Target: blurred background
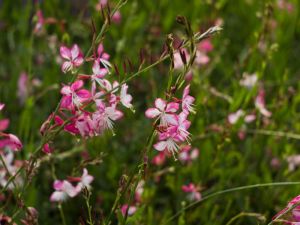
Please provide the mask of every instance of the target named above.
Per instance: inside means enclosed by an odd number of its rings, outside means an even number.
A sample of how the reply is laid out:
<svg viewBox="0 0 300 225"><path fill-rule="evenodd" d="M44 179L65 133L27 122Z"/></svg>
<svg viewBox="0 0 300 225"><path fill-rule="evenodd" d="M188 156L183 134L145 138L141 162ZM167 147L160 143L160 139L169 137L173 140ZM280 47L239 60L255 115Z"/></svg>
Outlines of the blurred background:
<svg viewBox="0 0 300 225"><path fill-rule="evenodd" d="M103 41L105 51L111 55L110 61L119 67L120 77L112 73L117 79L122 79L138 70L141 50L148 66L158 58L163 50L166 37L171 32L178 44L185 34L182 26L176 22L176 15L186 16L195 32L203 32L211 26L220 25L223 29L221 33L199 44L198 48L200 56L199 62L194 65L189 78L191 82L191 93L196 99L196 114L191 117L192 149L199 153L190 161L176 160L169 156L161 164L152 160L159 154L153 149L149 158L151 163L144 187L143 200L128 224L160 224L190 202L181 186L194 183L202 195L233 187L259 183L286 181L299 181L300 173L297 167L300 163L299 153L300 125L300 82L300 39L299 2L295 0L204 0L174 1L162 0L129 0L111 23ZM59 47L63 44L70 46L76 42L85 53L92 43L92 19L98 33L103 23L99 1L63 1L55 0L47 1L1 0L0 5L0 101L6 104L5 110L1 112L1 117L10 119L9 132L17 134L24 144L23 150L15 155L17 160L27 159L32 151L37 147L41 138L39 128L59 102L61 84L70 82L70 75L62 73ZM44 161L41 165L25 198L26 204L38 208L40 224L60 224L60 217L56 205L49 202L49 196L53 193L51 171L54 167L58 178L63 179L72 174L86 155L100 160L88 166L90 173L94 175L92 203L98 223L109 213L114 201L122 176L131 172L140 159L140 153L152 128L152 121L145 118L144 113L157 97L163 96L167 85L169 62L165 62L129 82L129 92L133 97L135 112L126 111L124 118L115 125L115 137L110 133L85 141L64 132L54 141L55 154L78 150L74 155ZM169 224L224 224L241 212L255 212L266 216L267 221L286 205L288 200L300 193L300 186L268 187L236 192L208 200L186 211ZM67 224L77 224L86 217L83 197L78 197L63 203ZM233 224L265 224L256 218L242 217ZM132 62L132 68L124 70L122 63L128 59ZM15 209L13 205L5 209L6 215L12 215ZM84 64L85 74L91 74L91 65ZM117 0L106 3L113 8ZM115 217L112 224L118 224ZM5 205L6 198L0 204Z"/></svg>

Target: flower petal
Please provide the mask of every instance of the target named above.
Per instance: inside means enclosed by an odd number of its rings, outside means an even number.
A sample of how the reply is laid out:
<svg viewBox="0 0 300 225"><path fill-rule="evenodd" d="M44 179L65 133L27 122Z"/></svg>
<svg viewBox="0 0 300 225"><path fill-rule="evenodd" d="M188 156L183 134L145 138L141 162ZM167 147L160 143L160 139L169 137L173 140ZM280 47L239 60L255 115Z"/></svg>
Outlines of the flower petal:
<svg viewBox="0 0 300 225"><path fill-rule="evenodd" d="M145 114L147 118L154 118L161 114L161 112L156 108L150 108L146 110Z"/></svg>
<svg viewBox="0 0 300 225"><path fill-rule="evenodd" d="M85 83L81 80L78 80L74 82L71 86L71 90L74 91L75 91L81 88L84 84Z"/></svg>
<svg viewBox="0 0 300 225"><path fill-rule="evenodd" d="M71 59L71 53L69 49L70 48L64 47L66 46L61 46L60 49L60 53L61 57L62 57L69 60Z"/></svg>
<svg viewBox="0 0 300 225"><path fill-rule="evenodd" d="M166 106L166 101L160 98L157 98L155 101L155 107L159 109L160 111L164 111L164 110Z"/></svg>
<svg viewBox="0 0 300 225"><path fill-rule="evenodd" d="M71 57L73 60L77 58L80 53L80 50L77 44L74 44L71 49Z"/></svg>
<svg viewBox="0 0 300 225"><path fill-rule="evenodd" d="M170 112L175 113L179 108L179 104L177 103L171 102L169 103L168 103L165 111L168 112Z"/></svg>
<svg viewBox="0 0 300 225"><path fill-rule="evenodd" d="M1 120L0 121L0 132L6 130L8 128L9 124L9 119L3 119Z"/></svg>
<svg viewBox="0 0 300 225"><path fill-rule="evenodd" d="M77 90L76 94L80 99L81 97L81 100L85 101L89 99L91 96L90 92L87 90L83 89L78 91Z"/></svg>
<svg viewBox="0 0 300 225"><path fill-rule="evenodd" d="M63 73L67 73L68 71L72 70L73 66L71 62L69 61L67 61L63 63L61 67L61 69Z"/></svg>
<svg viewBox="0 0 300 225"><path fill-rule="evenodd" d="M165 150L167 146L167 142L165 141L161 141L153 145L154 148L159 151L164 151Z"/></svg>

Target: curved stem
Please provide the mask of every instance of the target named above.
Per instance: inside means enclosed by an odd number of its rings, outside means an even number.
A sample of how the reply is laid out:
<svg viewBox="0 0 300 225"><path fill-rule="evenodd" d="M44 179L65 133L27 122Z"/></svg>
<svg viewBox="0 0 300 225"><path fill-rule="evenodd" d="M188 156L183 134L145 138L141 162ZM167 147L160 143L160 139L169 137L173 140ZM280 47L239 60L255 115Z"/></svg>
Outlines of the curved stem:
<svg viewBox="0 0 300 225"><path fill-rule="evenodd" d="M234 221L242 217L254 217L258 219L259 220L265 221L266 219L262 214L256 213L252 213L242 212L240 213L229 220L226 224L226 225L230 225L233 224Z"/></svg>
<svg viewBox="0 0 300 225"><path fill-rule="evenodd" d="M209 199L215 197L228 193L239 191L252 189L264 187L272 187L283 186L300 185L300 182L275 182L273 183L265 183L250 185L243 186L231 188L220 191L215 192L211 194L209 194L203 197L201 200L193 202L180 210L171 217L168 219L166 221L163 225L167 224L179 216L182 212L192 208L196 206L204 201Z"/></svg>

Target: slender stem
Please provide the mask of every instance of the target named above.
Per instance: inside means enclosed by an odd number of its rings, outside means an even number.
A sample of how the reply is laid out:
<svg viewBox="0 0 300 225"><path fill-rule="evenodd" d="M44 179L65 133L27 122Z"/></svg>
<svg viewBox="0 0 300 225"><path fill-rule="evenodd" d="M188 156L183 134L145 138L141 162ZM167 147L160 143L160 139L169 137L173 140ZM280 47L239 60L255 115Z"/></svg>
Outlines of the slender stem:
<svg viewBox="0 0 300 225"><path fill-rule="evenodd" d="M259 129L247 129L246 131L247 133L258 134L266 135L271 136L283 137L287 138L296 139L300 140L300 134L290 133L291 132L275 131Z"/></svg>
<svg viewBox="0 0 300 225"><path fill-rule="evenodd" d="M252 213L242 212L240 213L229 220L226 224L227 225L229 225L233 224L234 221L242 217L255 217L259 220L265 221L266 219L262 214L256 213Z"/></svg>
<svg viewBox="0 0 300 225"><path fill-rule="evenodd" d="M133 187L131 191L129 199L127 208L125 213L125 217L123 221L122 220L122 225L125 225L128 217L128 214L132 199L133 199L135 192L136 189L138 185L138 182L136 182ZM141 177L141 169L140 172L139 177ZM142 178L140 178L136 180L138 180L138 181Z"/></svg>
<svg viewBox="0 0 300 225"><path fill-rule="evenodd" d="M58 208L60 212L61 217L63 225L67 225L66 222L65 216L63 210L62 205L60 204L58 204Z"/></svg>
<svg viewBox="0 0 300 225"><path fill-rule="evenodd" d="M118 86L112 89L111 91L106 93L107 94L117 89L123 84L131 80L135 77L147 71L153 67L154 67L167 59L171 57L168 53L167 55L163 56L158 60L152 64L140 70L121 82ZM127 190L136 173L136 170L140 172L139 167L138 165L134 170L135 171L130 177L123 192L118 192L114 204L110 213L107 219L106 220L105 224L109 224L111 216L116 209L120 200L123 195ZM220 30L221 29L216 29L210 28L204 33L200 35L199 34L195 34L192 40L190 40L191 42L198 42L204 39ZM145 155L147 155L150 150L155 137L156 123L155 124L151 133L147 138L146 151L144 151L141 157L142 162ZM176 80L175 85L176 85L180 84L180 80L184 77L185 74L190 68L192 66L191 59L190 59L187 65L188 66L185 66L183 71L179 75L178 79ZM189 40L186 40L185 40L182 46L182 48L186 47L189 43ZM137 185L140 180L141 179L136 179L134 186L138 186ZM175 93L171 93L169 97L168 96L169 100ZM125 215L125 220L122 222L126 222L126 217ZM174 51L174 52L178 51L178 49ZM142 166L143 167L144 163L143 161ZM131 191L130 195L131 197L132 193ZM171 79L170 76L169 79ZM170 84L167 85L170 86ZM126 214L128 213L127 211Z"/></svg>
<svg viewBox="0 0 300 225"><path fill-rule="evenodd" d="M84 196L85 200L88 213L88 219L87 223L90 225L94 225L92 218L92 206L90 205L90 201L91 193L87 188L86 191L87 192Z"/></svg>
<svg viewBox="0 0 300 225"><path fill-rule="evenodd" d="M93 44L97 45L101 40L109 24L109 22L106 18L105 21L100 31L95 40L95 43ZM109 14L110 20L116 12L124 5L125 5L127 1L125 0L120 0L114 8L110 15ZM90 54L93 49L93 46L91 46L87 52L86 55L87 57Z"/></svg>
<svg viewBox="0 0 300 225"><path fill-rule="evenodd" d="M180 210L171 217L168 220L167 218L166 222L162 224L164 225L169 223L173 220L179 216L182 212L192 208L196 206L204 201L214 197L219 196L225 194L234 192L239 191L252 189L266 187L279 187L283 186L300 185L300 182L275 182L273 183L265 183L250 185L243 186L231 188L220 191L215 192L211 194L209 194L203 197L201 200L193 202Z"/></svg>

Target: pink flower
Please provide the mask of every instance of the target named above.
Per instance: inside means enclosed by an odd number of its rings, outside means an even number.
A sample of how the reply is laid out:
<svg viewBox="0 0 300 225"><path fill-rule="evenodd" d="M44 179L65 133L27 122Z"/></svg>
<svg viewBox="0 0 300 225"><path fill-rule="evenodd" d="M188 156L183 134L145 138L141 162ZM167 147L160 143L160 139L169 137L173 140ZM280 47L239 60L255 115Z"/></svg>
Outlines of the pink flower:
<svg viewBox="0 0 300 225"><path fill-rule="evenodd" d="M98 60L101 64L100 65L107 69L109 72L109 69L111 66L110 62L108 61L110 57L110 55L108 53L104 52L104 48L102 43L101 42L98 46L97 53L98 54L96 60L97 62Z"/></svg>
<svg viewBox="0 0 300 225"><path fill-rule="evenodd" d="M293 171L298 167L300 166L300 155L290 155L292 156L288 156L286 159L288 163L288 167L289 171Z"/></svg>
<svg viewBox="0 0 300 225"><path fill-rule="evenodd" d="M189 134L188 130L191 124L191 122L187 120L187 114L185 112L181 112L176 118L175 123L171 124L174 125L176 127L177 139L179 139L181 141L187 141L189 140L190 132Z"/></svg>
<svg viewBox="0 0 300 225"><path fill-rule="evenodd" d="M183 64L182 58L180 54L181 53L177 51L177 52L174 53L174 69L180 69L184 67L184 62ZM185 57L187 61L188 61L190 57L188 51L185 49L181 49L182 55L183 53Z"/></svg>
<svg viewBox="0 0 300 225"><path fill-rule="evenodd" d="M256 85L258 78L255 72L254 74L243 73L242 78L239 83L240 83L240 85L245 87L249 89L253 88Z"/></svg>
<svg viewBox="0 0 300 225"><path fill-rule="evenodd" d="M1 120L0 121L0 132L6 130L8 128L10 120L9 122L9 119L3 119Z"/></svg>
<svg viewBox="0 0 300 225"><path fill-rule="evenodd" d="M228 118L228 122L231 124L236 124L239 120L241 117L245 115L245 112L243 110L239 109L237 112L229 114L227 120Z"/></svg>
<svg viewBox="0 0 300 225"><path fill-rule="evenodd" d="M206 39L202 41L198 44L198 49L202 52L209 52L213 50L214 46L212 44L210 39Z"/></svg>
<svg viewBox="0 0 300 225"><path fill-rule="evenodd" d="M200 51L197 51L196 54L195 63L198 65L205 65L209 63L210 59L206 54Z"/></svg>
<svg viewBox="0 0 300 225"><path fill-rule="evenodd" d="M5 104L1 103L0 104L0 111L2 111L2 110L5 106Z"/></svg>
<svg viewBox="0 0 300 225"><path fill-rule="evenodd" d="M143 180L141 180L138 184L135 191L135 198L136 202L141 202L142 200L142 195L144 191L144 187L145 181Z"/></svg>
<svg viewBox="0 0 300 225"><path fill-rule="evenodd" d="M62 180L56 180L53 185L53 187L55 190L50 197L50 201L53 202L60 202L64 201L69 197L73 198L74 197L81 191L79 190L71 184L71 183L65 180L61 181Z"/></svg>
<svg viewBox="0 0 300 225"><path fill-rule="evenodd" d="M17 94L19 99L22 104L24 103L28 95L28 77L26 73L22 72L19 77L18 82L18 90Z"/></svg>
<svg viewBox="0 0 300 225"><path fill-rule="evenodd" d="M179 160L184 163L190 163L194 160L198 158L199 154L199 150L197 148L193 148L189 145L184 145L183 147L182 145L179 155Z"/></svg>
<svg viewBox="0 0 300 225"><path fill-rule="evenodd" d="M123 105L128 108L132 108L133 107L131 103L132 99L132 96L131 95L127 93L128 87L128 85L127 84L123 84L121 88L120 96L120 100Z"/></svg>
<svg viewBox="0 0 300 225"><path fill-rule="evenodd" d="M242 110L240 109L234 113L230 113L227 118L228 122L231 124L236 124L242 116L243 117L244 121L244 122L249 123L253 122L256 118L257 117L253 114L251 114L245 115L245 112Z"/></svg>
<svg viewBox="0 0 300 225"><path fill-rule="evenodd" d="M95 129L95 131L99 134L101 134L104 130L109 129L113 131L113 127L114 121L121 119L123 117L123 113L115 108L115 106L110 106L106 107L104 103L100 100L97 100L96 103L98 110L97 112L93 113L92 118L94 123Z"/></svg>
<svg viewBox="0 0 300 225"><path fill-rule="evenodd" d="M256 119L256 115L254 114L249 114L245 116L244 120L246 123L250 123L254 121Z"/></svg>
<svg viewBox="0 0 300 225"><path fill-rule="evenodd" d="M183 93L182 102L182 110L186 113L188 114L190 112L195 113L195 111L193 107L193 103L195 100L195 98L189 95L190 89L190 85L187 85L184 89Z"/></svg>
<svg viewBox="0 0 300 225"><path fill-rule="evenodd" d="M294 5L286 0L278 0L277 4L279 9L283 10L287 10L290 14L294 9Z"/></svg>
<svg viewBox="0 0 300 225"><path fill-rule="evenodd" d="M271 117L272 113L266 109L265 104L265 91L262 89L260 89L258 94L255 100L255 105L256 107L263 116L267 117Z"/></svg>
<svg viewBox="0 0 300 225"><path fill-rule="evenodd" d="M90 137L94 136L94 123L89 114L85 113L82 114L76 118L75 122L75 126L78 130L81 136L84 137Z"/></svg>
<svg viewBox="0 0 300 225"><path fill-rule="evenodd" d="M18 137L12 134L6 134L2 133L2 137L4 137L4 138L0 140L0 149L6 147L7 147L14 151L19 151L23 147L21 142L18 138Z"/></svg>
<svg viewBox="0 0 300 225"><path fill-rule="evenodd" d="M45 22L45 20L43 14L41 10L39 10L36 12L36 16L35 14L36 18L37 22L36 22L34 30L34 33L37 33L41 31Z"/></svg>
<svg viewBox="0 0 300 225"><path fill-rule="evenodd" d="M287 224L292 224L297 225L295 224L300 224L300 204L299 206L300 200L300 195L294 198L288 203L287 207L282 210L273 217L273 220L276 220L279 216L281 220ZM292 212L287 213L287 211L291 209L293 206L294 208L290 211ZM294 207L297 203L298 206Z"/></svg>
<svg viewBox="0 0 300 225"><path fill-rule="evenodd" d="M51 149L48 143L47 143L43 146L42 151L47 154L51 154L53 151L53 149Z"/></svg>
<svg viewBox="0 0 300 225"><path fill-rule="evenodd" d="M127 208L128 210L128 216L132 216L136 211L137 210L136 206L128 206L127 204L123 205L121 208L121 212L124 217L127 211ZM129 210L128 208L129 207Z"/></svg>
<svg viewBox="0 0 300 225"><path fill-rule="evenodd" d="M91 96L90 92L84 89L81 89L84 84L82 80L76 80L71 86L65 85L61 90L61 94L63 95L61 103L61 108L72 110L81 106L83 102L88 101L91 97Z"/></svg>
<svg viewBox="0 0 300 225"><path fill-rule="evenodd" d="M166 160L166 156L167 156L165 151L161 151L163 152L159 152L152 160L152 164L159 166L163 165L164 164Z"/></svg>
<svg viewBox="0 0 300 225"><path fill-rule="evenodd" d="M77 189L78 187L81 191L84 188L90 189L91 187L90 185L94 179L94 177L88 174L88 171L85 167L83 170L83 173L81 177L80 176L80 181L77 186Z"/></svg>
<svg viewBox="0 0 300 225"><path fill-rule="evenodd" d="M69 181L65 180L61 181L62 180L56 180L53 185L54 190L56 191L51 194L50 201L55 202L60 202L64 201L68 198L70 197L72 198L78 195L83 189L84 188L90 189L90 183L94 180L93 176L89 175L87 170L88 169L84 168L83 173L81 177L72 177L68 179L72 181L73 182L78 182L77 186L73 186Z"/></svg>
<svg viewBox="0 0 300 225"><path fill-rule="evenodd" d="M121 14L119 10L118 10L113 14L112 19L112 20L115 24L119 24L120 23L122 18Z"/></svg>
<svg viewBox="0 0 300 225"><path fill-rule="evenodd" d="M177 127L173 126L169 127L168 127L166 132L160 133L159 134L159 142L158 142L153 146L156 150L160 151L164 151L166 150L169 152L175 157L175 153L177 153L179 148L178 144L175 142L179 142L180 140L178 137L177 131Z"/></svg>
<svg viewBox="0 0 300 225"><path fill-rule="evenodd" d="M62 72L65 73L69 71L71 71L75 68L78 67L83 64L84 61L82 52L81 51L77 44L74 44L71 49L68 48L64 46L61 46L60 51L60 53L61 57L67 60L62 65Z"/></svg>
<svg viewBox="0 0 300 225"><path fill-rule="evenodd" d="M182 186L182 190L187 193L188 193L188 197L187 197L189 201L197 201L201 200L201 195L199 191L197 190L200 188L196 187L193 183L189 183L191 184L185 185Z"/></svg>
<svg viewBox="0 0 300 225"><path fill-rule="evenodd" d="M103 79L108 72L109 71L105 68L101 68L98 60L95 60L92 68L93 72L92 77L91 75L92 85L92 93L94 94L96 91L96 83L102 87L104 86Z"/></svg>
<svg viewBox="0 0 300 225"><path fill-rule="evenodd" d="M160 124L164 126L165 126L171 123L174 123L176 119L173 114L174 113L179 109L179 104L174 102L167 103L166 101L160 98L157 98L155 101L155 108L151 108L147 109L145 113L146 117L150 118L154 118L158 117L160 120Z"/></svg>

